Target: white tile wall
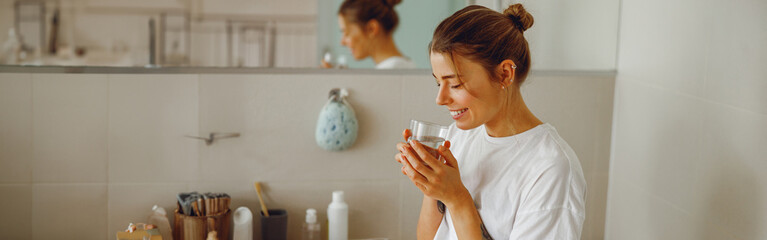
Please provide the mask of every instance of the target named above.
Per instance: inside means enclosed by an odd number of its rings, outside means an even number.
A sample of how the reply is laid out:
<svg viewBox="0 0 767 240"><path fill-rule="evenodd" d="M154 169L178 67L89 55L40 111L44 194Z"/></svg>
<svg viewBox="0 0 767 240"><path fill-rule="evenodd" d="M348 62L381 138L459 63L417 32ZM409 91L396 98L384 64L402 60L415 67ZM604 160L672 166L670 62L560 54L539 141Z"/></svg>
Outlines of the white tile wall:
<svg viewBox="0 0 767 240"><path fill-rule="evenodd" d="M702 107L696 99L674 94L630 81L625 81L623 87L630 89L615 98L625 103L621 105L624 110L616 119L621 130L615 135L615 139L635 139L629 143L619 143L614 146L615 155L611 164L615 165L611 176L615 178L624 178L642 189L657 195L675 204L683 204L690 201L693 189L689 187L697 181L695 175L699 166L700 153L699 148L702 135Z"/></svg>
<svg viewBox="0 0 767 240"><path fill-rule="evenodd" d="M618 65L620 75L633 79L639 79L648 84L652 84L697 96L701 94L703 86L700 81L706 78L705 71L701 71L707 63L705 56L706 47L709 43L712 25L718 18L713 18L711 5L715 2L710 0L702 1L685 0L672 2L660 1L630 1L622 2L621 24L621 33ZM648 16L656 20L663 18L675 24L662 24L647 20ZM647 59L640 56L652 56L652 60Z"/></svg>
<svg viewBox="0 0 767 240"><path fill-rule="evenodd" d="M392 147L381 146L382 142L396 142L399 133L389 131L402 126L396 122L399 117L400 93L399 78L380 75L344 76L335 76L328 79L320 79L312 75L268 75L260 78L244 75L201 75L203 107L201 111L201 134L217 131L241 132L242 137L235 139L225 139L218 144L200 149L202 155L216 157L201 160L202 178L207 181L251 180L255 179L274 180L345 179L389 179L397 174L387 170L396 167L396 162L389 160L396 150ZM360 125L357 141L351 148L341 152L327 152L316 146L314 135L318 115L327 100L328 91L335 87L347 87L350 92L348 100L354 109ZM290 168L280 167L289 164Z"/></svg>
<svg viewBox="0 0 767 240"><path fill-rule="evenodd" d="M0 163L3 167L0 170L0 183L30 183L32 179L32 93L32 74L0 74L0 115Z"/></svg>
<svg viewBox="0 0 767 240"><path fill-rule="evenodd" d="M48 239L57 234L97 239L110 238L130 221L145 221L154 203L173 211L176 193L185 191L226 192L233 197L233 207L247 206L258 216L258 201L252 183L262 180L267 204L272 208L287 208L289 213L289 239L297 239L306 208L316 208L322 220L333 190L345 190L351 211L350 238L414 239L422 195L399 170L400 165L394 161L395 145L412 117L446 124L450 122L446 112L434 103L433 78L425 74L322 74L203 74L199 75L115 74L0 74L1 90L14 94L0 96L0 108L14 114L0 117L3 129L11 129L28 138L29 147L4 150L3 156L16 156L28 152L41 162L57 163L61 156L80 156L63 162L80 166L74 170L59 165L60 173L44 167L26 168L29 175L0 181L0 189L22 196L8 203L22 206L8 210L15 219L29 219L27 224L11 231L1 231L4 236L40 239ZM545 119L554 124L582 158L592 164L591 169L606 169L606 159L604 150L607 140L600 135L609 134L611 92L612 81L609 77L545 76L526 88L529 103ZM334 87L347 87L350 92L349 101L355 109L360 125L360 134L354 147L342 152L326 152L314 144L314 132L319 111L326 101L328 91ZM601 236L601 217L590 213L603 211L598 204L590 206L583 236ZM201 140L188 139L185 135L206 135L212 132L240 132L242 137L221 140L208 147ZM589 196L603 194L604 190L590 189L606 179L607 174L591 171ZM3 170L11 173L25 170L25 164L13 165L3 157ZM98 231L89 231L79 226L80 221L95 227ZM33 140L32 122L36 133L45 137L44 141ZM66 142L68 135L77 135L76 141ZM552 92L564 97L550 98ZM46 179L31 183L41 175ZM70 227L70 222L79 222L77 227ZM24 116L9 120L6 116ZM103 154L100 159L90 154ZM9 184L15 181L27 184Z"/></svg>
<svg viewBox="0 0 767 240"><path fill-rule="evenodd" d="M616 88L612 151L607 213L606 239L767 239L765 215L767 191L767 179L759 170L767 168L764 146L767 142L767 88L764 82L767 50L764 44L767 33L762 23L767 21L767 3L760 1L715 2L711 1L623 1L618 73Z"/></svg>
<svg viewBox="0 0 767 240"><path fill-rule="evenodd" d="M0 217L0 238L5 239L32 239L32 201L33 197L32 190L32 184L0 184L0 191L4 196L0 199L0 210L3 214Z"/></svg>
<svg viewBox="0 0 767 240"><path fill-rule="evenodd" d="M765 22L765 12L767 8L767 2L763 1L749 0L751 1L717 2L716 12L718 17L712 23L710 46L708 60L709 64L705 71L707 78L703 85L706 98L725 104L767 115L767 82L765 78L767 70L764 66L767 49L763 46L767 39L767 31L761 23Z"/></svg>
<svg viewBox="0 0 767 240"><path fill-rule="evenodd" d="M198 146L201 142L184 136L198 136L198 108L199 92L197 75L109 75L109 167L108 174L110 183L184 182L198 179Z"/></svg>
<svg viewBox="0 0 767 240"><path fill-rule="evenodd" d="M401 198L400 202L399 211L400 216L399 219L400 224L399 228L400 232L400 237L397 239L414 239L417 234L417 228L423 197L422 193L405 175L401 175L399 182L399 189Z"/></svg>
<svg viewBox="0 0 767 240"><path fill-rule="evenodd" d="M707 103L701 105L710 110L705 113L703 126L702 145L707 147L701 149L702 156L698 175L703 177L699 179L700 184L695 185L693 198L700 201L690 201L691 211L697 213L701 219L706 219L708 224L721 226L739 239L752 239L767 236L767 230L762 227L765 222L763 216L767 216L767 208L765 208L767 177L761 170L765 169L767 165L764 160L767 155L767 148L763 148L767 141L767 115L757 114L746 110L734 108L720 103Z"/></svg>
<svg viewBox="0 0 767 240"><path fill-rule="evenodd" d="M37 184L33 185L32 214L32 239L55 239L59 238L96 239L103 239L107 234L107 188L106 184L79 183L81 184Z"/></svg>
<svg viewBox="0 0 767 240"><path fill-rule="evenodd" d="M105 182L107 177L107 102L108 86L107 75L95 74L81 76L66 74L35 74L33 78L33 131L34 147L33 182L38 183L61 183L88 182L92 183Z"/></svg>

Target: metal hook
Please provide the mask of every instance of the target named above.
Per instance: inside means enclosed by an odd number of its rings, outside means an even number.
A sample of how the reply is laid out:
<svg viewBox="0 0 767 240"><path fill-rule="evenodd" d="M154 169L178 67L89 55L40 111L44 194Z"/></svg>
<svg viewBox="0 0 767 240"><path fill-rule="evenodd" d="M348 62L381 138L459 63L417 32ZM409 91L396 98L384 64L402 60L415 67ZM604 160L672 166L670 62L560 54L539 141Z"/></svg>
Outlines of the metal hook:
<svg viewBox="0 0 767 240"><path fill-rule="evenodd" d="M188 135L185 137L204 140L207 146L212 145L212 144L215 140L216 139L231 138L240 137L240 133L210 133L208 138L201 137L195 136L190 136Z"/></svg>

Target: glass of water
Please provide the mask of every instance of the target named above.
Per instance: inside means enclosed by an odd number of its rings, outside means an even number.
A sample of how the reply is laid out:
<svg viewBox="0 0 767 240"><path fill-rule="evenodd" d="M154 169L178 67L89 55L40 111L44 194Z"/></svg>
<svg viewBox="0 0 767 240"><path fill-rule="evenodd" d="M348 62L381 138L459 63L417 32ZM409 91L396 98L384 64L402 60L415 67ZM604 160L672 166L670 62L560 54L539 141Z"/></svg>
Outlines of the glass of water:
<svg viewBox="0 0 767 240"><path fill-rule="evenodd" d="M437 151L438 147L443 144L447 135L448 127L437 124L424 121L415 120L411 120L410 125L411 134L412 134L408 140L415 140L419 141L422 145L426 146L428 151L438 159L439 159L439 155Z"/></svg>

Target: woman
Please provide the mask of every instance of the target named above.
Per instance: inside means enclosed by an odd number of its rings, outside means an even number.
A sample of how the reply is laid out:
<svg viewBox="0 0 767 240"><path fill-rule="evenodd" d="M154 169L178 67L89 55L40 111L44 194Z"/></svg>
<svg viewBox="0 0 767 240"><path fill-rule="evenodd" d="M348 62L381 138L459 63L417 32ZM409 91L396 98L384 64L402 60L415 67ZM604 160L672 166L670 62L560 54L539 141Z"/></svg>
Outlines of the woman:
<svg viewBox="0 0 767 240"><path fill-rule="evenodd" d="M415 68L415 64L401 53L396 46L393 39L393 33L397 26L399 19L393 7L401 2L400 0L345 0L341 5L339 9L338 16L339 25L343 34L341 44L347 47L351 50L353 57L357 60L362 60L366 58L371 57L376 64L376 69L390 69ZM323 59L322 66L326 68L333 67Z"/></svg>
<svg viewBox="0 0 767 240"><path fill-rule="evenodd" d="M418 141L397 144L399 152L395 157L402 165L402 171L424 194L417 231L419 239L579 239L585 215L585 203L586 185L577 156L551 125L540 121L527 107L520 93L520 88L530 70L530 53L523 32L533 25L533 17L519 4L513 4L502 14L480 6L469 6L448 17L436 29L429 47L432 70L438 86L437 104L447 107L455 121L449 128L447 140L438 150L441 159L435 159ZM407 140L411 133L406 129L403 135Z"/></svg>

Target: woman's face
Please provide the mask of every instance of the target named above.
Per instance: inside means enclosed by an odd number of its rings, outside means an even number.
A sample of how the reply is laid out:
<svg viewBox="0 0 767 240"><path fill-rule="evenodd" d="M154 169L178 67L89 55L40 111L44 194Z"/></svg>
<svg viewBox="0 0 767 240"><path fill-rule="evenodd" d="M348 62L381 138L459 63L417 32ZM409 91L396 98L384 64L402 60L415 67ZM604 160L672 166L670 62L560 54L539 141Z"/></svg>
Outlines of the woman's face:
<svg viewBox="0 0 767 240"><path fill-rule="evenodd" d="M461 56L454 54L454 59L451 61L450 55L446 54L431 52L430 59L434 77L435 77L439 88L436 103L443 106L447 107L456 123L457 127L465 130L474 128L493 120L500 119L501 115L501 108L505 100L504 89L501 89L501 84L492 79L481 65Z"/></svg>
<svg viewBox="0 0 767 240"><path fill-rule="evenodd" d="M341 14L338 17L339 26L341 30L342 34L341 44L347 47L351 50L353 57L357 60L361 60L369 56L370 56L368 44L370 43L368 36L365 33L361 25L351 22L347 21Z"/></svg>

